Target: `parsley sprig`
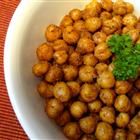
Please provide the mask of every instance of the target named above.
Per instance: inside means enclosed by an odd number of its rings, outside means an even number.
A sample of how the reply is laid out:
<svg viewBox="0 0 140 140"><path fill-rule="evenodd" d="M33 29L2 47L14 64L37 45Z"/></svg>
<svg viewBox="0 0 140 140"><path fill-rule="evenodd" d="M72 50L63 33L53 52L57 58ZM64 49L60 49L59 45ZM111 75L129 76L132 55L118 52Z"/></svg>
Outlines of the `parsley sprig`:
<svg viewBox="0 0 140 140"><path fill-rule="evenodd" d="M130 36L126 34L122 34L124 35L114 35L108 40L108 44L112 52L113 53L114 53L116 58L113 62L114 64L114 68L113 73L117 80L126 80L136 78L138 75L138 70L140 66L140 44L133 44L132 40Z"/></svg>

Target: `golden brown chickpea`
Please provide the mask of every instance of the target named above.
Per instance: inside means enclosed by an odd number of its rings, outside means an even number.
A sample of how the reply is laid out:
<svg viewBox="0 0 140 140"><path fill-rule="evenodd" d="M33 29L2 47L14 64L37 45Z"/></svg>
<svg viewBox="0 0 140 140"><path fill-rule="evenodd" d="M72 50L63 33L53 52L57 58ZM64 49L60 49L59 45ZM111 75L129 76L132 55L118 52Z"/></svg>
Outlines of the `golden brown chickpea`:
<svg viewBox="0 0 140 140"><path fill-rule="evenodd" d="M121 128L125 128L128 124L130 120L129 114L127 113L125 113L121 112L116 118L116 122L117 126Z"/></svg>
<svg viewBox="0 0 140 140"><path fill-rule="evenodd" d="M72 9L74 10L71 10L69 14L72 20L76 21L81 19L82 15L82 14L81 10L77 9Z"/></svg>
<svg viewBox="0 0 140 140"><path fill-rule="evenodd" d="M49 67L49 66L48 62L40 62L36 64L32 67L32 71L34 75L39 77L43 75L48 71Z"/></svg>
<svg viewBox="0 0 140 140"><path fill-rule="evenodd" d="M83 20L78 20L77 22L76 20L73 26L75 30L80 31L85 31L86 30L85 23Z"/></svg>
<svg viewBox="0 0 140 140"><path fill-rule="evenodd" d="M128 126L128 127L130 131L131 132L137 135L140 135L140 114L138 113L137 115L132 118Z"/></svg>
<svg viewBox="0 0 140 140"><path fill-rule="evenodd" d="M97 63L95 67L96 70L98 75L99 75L108 69L108 65L104 63Z"/></svg>
<svg viewBox="0 0 140 140"><path fill-rule="evenodd" d="M107 12L108 11L104 11L100 14L100 19L101 17L102 21L108 20L106 19L111 19L112 17L111 13Z"/></svg>
<svg viewBox="0 0 140 140"><path fill-rule="evenodd" d="M101 110L102 104L102 102L101 101L97 99L98 100L91 101L93 102L88 103L88 107L91 113L97 113Z"/></svg>
<svg viewBox="0 0 140 140"><path fill-rule="evenodd" d="M135 83L135 87L138 89L140 89L140 78L136 80Z"/></svg>
<svg viewBox="0 0 140 140"><path fill-rule="evenodd" d="M87 108L86 104L80 101L75 101L75 103L74 101L70 107L70 110L71 114L73 117L79 119L77 118L81 118L83 114L87 112Z"/></svg>
<svg viewBox="0 0 140 140"><path fill-rule="evenodd" d="M36 52L38 59L44 61L42 60L50 61L53 57L53 51L52 47L45 43L43 44L38 47Z"/></svg>
<svg viewBox="0 0 140 140"><path fill-rule="evenodd" d="M37 89L37 90L42 97L47 98L53 97L53 85L49 84L44 81L42 81L38 84Z"/></svg>
<svg viewBox="0 0 140 140"><path fill-rule="evenodd" d="M82 63L82 58L80 54L81 53L76 52L73 52L69 57L69 64L76 66L80 66Z"/></svg>
<svg viewBox="0 0 140 140"><path fill-rule="evenodd" d="M87 19L86 18L85 25L88 31L92 32L93 33L99 29L101 27L102 23L100 18L96 17L92 17Z"/></svg>
<svg viewBox="0 0 140 140"><path fill-rule="evenodd" d="M69 44L72 45L77 43L79 39L80 36L78 31L74 30L74 27L72 26L68 26L64 29L63 33L63 37L64 41L65 41Z"/></svg>
<svg viewBox="0 0 140 140"><path fill-rule="evenodd" d="M99 122L96 128L96 130L95 135L98 140L113 140L113 137L114 133L113 129L111 125L105 122Z"/></svg>
<svg viewBox="0 0 140 140"><path fill-rule="evenodd" d="M127 13L133 13L134 9L133 5L131 3L127 2L125 2L126 6Z"/></svg>
<svg viewBox="0 0 140 140"><path fill-rule="evenodd" d="M61 115L60 113L60 117L59 115L57 119L56 118L56 122L59 126L63 126L69 122L70 122L71 118L70 113L68 111L64 111Z"/></svg>
<svg viewBox="0 0 140 140"><path fill-rule="evenodd" d="M101 0L101 4L103 8L104 9L109 12L112 11L113 4L112 0Z"/></svg>
<svg viewBox="0 0 140 140"><path fill-rule="evenodd" d="M112 88L113 87L115 83L115 79L113 74L112 73L112 72L105 70L107 71L105 71L99 75L98 79L97 77L97 82L99 85L100 86L103 88Z"/></svg>
<svg viewBox="0 0 140 140"><path fill-rule="evenodd" d="M53 49L56 51L62 51L63 50L67 52L69 51L69 47L65 41L60 39L56 40L53 44Z"/></svg>
<svg viewBox="0 0 140 140"><path fill-rule="evenodd" d="M114 105L117 111L118 110L120 112L128 112L129 111L131 106L131 102L127 96L125 95L120 95L116 97Z"/></svg>
<svg viewBox="0 0 140 140"><path fill-rule="evenodd" d="M78 73L78 71L77 67L76 67L72 65L67 65L63 67L64 77L66 81L69 81L73 80L77 77Z"/></svg>
<svg viewBox="0 0 140 140"><path fill-rule="evenodd" d="M132 99L132 100L136 107L140 107L140 92L137 92L133 94Z"/></svg>
<svg viewBox="0 0 140 140"><path fill-rule="evenodd" d="M60 24L60 26L65 27L70 26L74 23L73 22L72 18L68 15L64 16Z"/></svg>
<svg viewBox="0 0 140 140"><path fill-rule="evenodd" d="M100 61L104 61L108 59L109 59L109 58L112 54L106 43L104 43L104 42L99 44L95 47L94 56L97 57Z"/></svg>
<svg viewBox="0 0 140 140"><path fill-rule="evenodd" d="M85 20L89 18L94 17L98 15L96 10L92 8L87 8L83 10L82 13L82 18Z"/></svg>
<svg viewBox="0 0 140 140"><path fill-rule="evenodd" d="M80 95L82 97L83 101L88 102L90 102L96 99L98 95L98 90L96 86L92 84L88 84L87 83L83 84L81 88Z"/></svg>
<svg viewBox="0 0 140 140"><path fill-rule="evenodd" d="M56 119L63 111L64 107L62 103L58 100L54 98L50 99L49 99L46 104L45 110L49 118Z"/></svg>
<svg viewBox="0 0 140 140"><path fill-rule="evenodd" d="M133 29L129 31L128 32L128 33L132 39L133 42L136 42L138 40L140 33L138 29Z"/></svg>
<svg viewBox="0 0 140 140"><path fill-rule="evenodd" d="M80 140L96 140L96 137L93 135L88 135L90 134L87 135L86 133L85 136L84 134Z"/></svg>
<svg viewBox="0 0 140 140"><path fill-rule="evenodd" d="M61 68L60 68L57 66L53 65L53 67L52 65L45 76L45 80L50 83L57 82L55 81L60 81L61 80L63 76L63 72L62 72Z"/></svg>
<svg viewBox="0 0 140 140"><path fill-rule="evenodd" d="M135 26L136 25L138 21L137 17L133 14L126 14L123 19L124 20L122 20L124 25L129 26Z"/></svg>
<svg viewBox="0 0 140 140"><path fill-rule="evenodd" d="M94 67L87 65L83 65L85 66L80 67L79 74L79 79L83 82L92 82L94 78L98 77L97 76L95 69L96 68L92 68Z"/></svg>
<svg viewBox="0 0 140 140"><path fill-rule="evenodd" d="M115 111L113 107L109 107L105 106L106 107L101 108L99 115L100 115L101 120L110 124L113 124L115 121Z"/></svg>
<svg viewBox="0 0 140 140"><path fill-rule="evenodd" d="M116 129L115 131L114 140L126 140L127 134L125 130L123 129Z"/></svg>
<svg viewBox="0 0 140 140"><path fill-rule="evenodd" d="M125 34L129 32L131 30L136 29L132 26L126 26L122 29L122 33Z"/></svg>
<svg viewBox="0 0 140 140"><path fill-rule="evenodd" d="M60 100L61 102L65 102L69 101L69 100L71 97L70 89L69 88L66 84L65 82L57 82L54 87L54 91L53 89L54 93L54 95L56 99Z"/></svg>
<svg viewBox="0 0 140 140"><path fill-rule="evenodd" d="M118 23L118 27L121 28L122 26L122 17L119 15L115 15L117 16L113 16L112 20L116 21Z"/></svg>
<svg viewBox="0 0 140 140"><path fill-rule="evenodd" d="M127 135L127 140L136 140L136 135L134 133L128 132Z"/></svg>
<svg viewBox="0 0 140 140"><path fill-rule="evenodd" d="M92 39L92 34L90 32L86 31L82 31L80 35L80 38L85 38Z"/></svg>
<svg viewBox="0 0 140 140"><path fill-rule="evenodd" d="M84 55L83 58L83 64L87 65L94 66L98 63L98 59L91 53Z"/></svg>
<svg viewBox="0 0 140 140"><path fill-rule="evenodd" d="M97 32L95 33L94 33L92 37L94 42L97 44L99 44L103 42L105 42L107 37L105 33L101 32Z"/></svg>
<svg viewBox="0 0 140 140"><path fill-rule="evenodd" d="M62 34L61 28L53 24L52 24L48 26L45 33L45 38L46 36L47 41L52 42L60 38L61 38Z"/></svg>
<svg viewBox="0 0 140 140"><path fill-rule="evenodd" d="M102 30L106 35L109 35L115 32L119 27L117 22L112 19L107 19L109 20L105 20L103 23Z"/></svg>
<svg viewBox="0 0 140 140"><path fill-rule="evenodd" d="M78 82L74 81L70 81L68 82L67 83L67 84L71 92L71 94L73 97L77 96L80 92L80 84Z"/></svg>
<svg viewBox="0 0 140 140"><path fill-rule="evenodd" d="M75 122L70 122L68 123L64 126L63 131L66 137L72 140L78 140L80 137L81 133L79 125Z"/></svg>
<svg viewBox="0 0 140 140"><path fill-rule="evenodd" d="M115 97L115 93L114 90L110 89L101 89L100 91L100 95L99 95L102 102L107 105L109 106L113 105Z"/></svg>
<svg viewBox="0 0 140 140"><path fill-rule="evenodd" d="M76 50L78 50L76 51L82 54L90 53L94 51L95 46L94 42L90 39L86 38L80 38L78 42Z"/></svg>
<svg viewBox="0 0 140 140"><path fill-rule="evenodd" d="M126 81L116 81L115 86L115 92L118 94L124 94L128 93L131 89L132 88L132 84L130 82Z"/></svg>
<svg viewBox="0 0 140 140"><path fill-rule="evenodd" d="M95 129L97 122L96 117L88 116L86 117L85 117L79 120L81 121L79 121L80 127L81 129L84 133L89 134L93 133L95 130Z"/></svg>

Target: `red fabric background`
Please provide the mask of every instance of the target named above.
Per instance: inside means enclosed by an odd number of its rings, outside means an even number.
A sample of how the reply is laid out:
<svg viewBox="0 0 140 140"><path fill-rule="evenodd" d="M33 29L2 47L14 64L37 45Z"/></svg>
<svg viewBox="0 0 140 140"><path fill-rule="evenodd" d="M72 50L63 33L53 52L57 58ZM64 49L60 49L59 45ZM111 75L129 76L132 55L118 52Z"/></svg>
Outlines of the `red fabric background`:
<svg viewBox="0 0 140 140"><path fill-rule="evenodd" d="M3 62L3 61L4 43L7 29L11 18L16 8L20 1L18 0L0 0L0 140L26 140L28 139L25 133L19 123L17 119L10 103L6 88L4 79Z"/></svg>

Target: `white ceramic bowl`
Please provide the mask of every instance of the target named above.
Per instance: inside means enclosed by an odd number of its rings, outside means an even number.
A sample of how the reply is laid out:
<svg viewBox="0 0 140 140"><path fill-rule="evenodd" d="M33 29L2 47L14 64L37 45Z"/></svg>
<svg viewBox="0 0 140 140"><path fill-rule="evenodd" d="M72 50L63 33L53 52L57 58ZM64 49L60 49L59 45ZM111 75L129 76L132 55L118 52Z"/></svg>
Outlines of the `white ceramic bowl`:
<svg viewBox="0 0 140 140"><path fill-rule="evenodd" d="M36 84L38 83L38 79L35 78L31 72L32 66L36 61L36 49L38 45L45 41L44 35L44 31L47 25L51 23L57 24L60 20L70 9L75 8L82 8L87 1L88 0L54 0L56 1L48 0L22 0L19 5L10 23L6 39L5 45L4 60L5 78L7 86L10 99L15 112L22 126L30 139L43 140L41 139L48 140L56 140L54 139L60 140L65 139L62 133L50 119L48 119L44 111L44 102L38 94L36 90ZM136 13L140 10L140 5L139 0L128 0L133 2L137 10Z"/></svg>

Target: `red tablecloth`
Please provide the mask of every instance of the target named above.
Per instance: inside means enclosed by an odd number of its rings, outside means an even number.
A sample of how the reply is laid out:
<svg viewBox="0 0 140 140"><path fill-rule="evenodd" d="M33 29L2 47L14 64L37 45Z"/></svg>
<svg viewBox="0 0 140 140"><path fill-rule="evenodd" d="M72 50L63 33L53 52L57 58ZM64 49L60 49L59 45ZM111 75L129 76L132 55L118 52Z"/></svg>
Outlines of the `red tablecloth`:
<svg viewBox="0 0 140 140"><path fill-rule="evenodd" d="M28 139L25 133L19 123L17 119L10 103L6 88L5 82L4 79L3 63L3 59L4 45L5 37L8 26L8 25L13 14L16 8L20 1L18 0L0 0L0 140L26 140Z"/></svg>

